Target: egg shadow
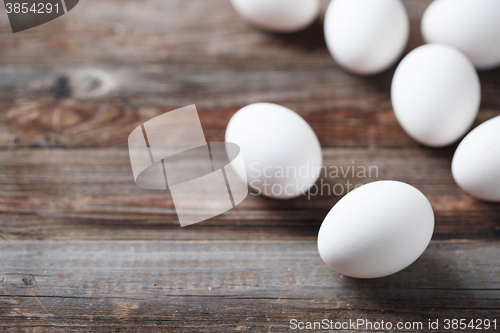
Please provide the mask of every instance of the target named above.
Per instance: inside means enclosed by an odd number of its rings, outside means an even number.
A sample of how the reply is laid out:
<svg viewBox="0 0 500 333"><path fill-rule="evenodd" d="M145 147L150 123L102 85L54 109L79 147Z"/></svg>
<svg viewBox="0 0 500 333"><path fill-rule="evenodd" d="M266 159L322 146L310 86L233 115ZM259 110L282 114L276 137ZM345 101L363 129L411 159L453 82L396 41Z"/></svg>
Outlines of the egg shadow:
<svg viewBox="0 0 500 333"><path fill-rule="evenodd" d="M390 91L392 79L393 76L397 67L403 58L412 50L424 44L420 26L421 26L421 18L425 10L431 2L430 0L426 0L419 2L406 0L404 2L407 12L411 14L409 17L410 27L409 38L406 47L402 53L394 63L394 64L382 72L373 75L361 76L350 73L350 76L362 78L362 84L370 85L375 90L382 96L385 98L390 99Z"/></svg>
<svg viewBox="0 0 500 333"><path fill-rule="evenodd" d="M309 52L324 51L325 55L328 54L324 33L324 16L330 0L322 0L320 4L320 10L318 16L314 22L304 29L293 33L277 33L262 31L277 41L281 42L286 47L301 52Z"/></svg>
<svg viewBox="0 0 500 333"><path fill-rule="evenodd" d="M486 71L479 71L478 74L480 79L482 96L481 97L481 108L488 109L500 109L500 92L499 94L500 86L500 66L498 68ZM500 115L500 113L497 112L497 115Z"/></svg>
<svg viewBox="0 0 500 333"><path fill-rule="evenodd" d="M461 256L455 256L450 260L450 252L446 243L431 242L428 249L412 265L397 273L383 278L371 279L360 279L341 276L341 287L347 288L353 292L353 296L350 301L349 308L360 309L372 309L378 313L377 317L388 318L396 316L402 320L417 320L424 323L424 328L429 319L444 319L447 314L458 309L478 310L485 306L480 297L481 290L472 288L465 283L468 279L460 277Z"/></svg>
<svg viewBox="0 0 500 333"><path fill-rule="evenodd" d="M309 26L303 30L292 33L278 33L268 32L261 30L261 31L286 47L298 51L305 52L312 52L323 49L327 52L326 42L325 41L323 27L323 18L319 17Z"/></svg>

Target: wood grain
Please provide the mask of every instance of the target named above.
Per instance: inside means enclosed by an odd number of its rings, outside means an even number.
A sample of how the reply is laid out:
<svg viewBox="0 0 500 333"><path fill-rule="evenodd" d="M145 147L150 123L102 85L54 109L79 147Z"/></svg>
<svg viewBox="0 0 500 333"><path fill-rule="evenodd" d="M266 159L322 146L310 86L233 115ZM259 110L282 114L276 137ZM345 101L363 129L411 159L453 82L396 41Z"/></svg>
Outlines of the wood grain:
<svg viewBox="0 0 500 333"><path fill-rule="evenodd" d="M285 105L302 115L314 129L323 147L380 147L384 148L401 147L420 147L399 126L392 110L389 93L392 71L370 78L355 77L329 65L315 64L282 64L270 63L234 64L180 63L172 61L167 65L146 65L116 69L101 67L73 70L0 68L0 107L3 111L0 115L0 147L126 147L129 133L142 123L158 115L188 105L196 103L208 141L223 141L225 129L232 115L240 108L250 103L266 101ZM480 75L483 93L481 110L474 126L500 114L500 69Z"/></svg>
<svg viewBox="0 0 500 333"><path fill-rule="evenodd" d="M478 201L461 191L451 178L450 165L456 145L442 149L425 148L412 141L397 124L390 102L390 86L395 67L379 75L364 78L351 75L338 68L325 47L321 18L305 31L290 35L269 34L252 28L239 18L227 0L141 0L83 0L69 14L36 28L13 35L6 19L0 18L0 332L288 332L292 317L302 321L363 319L395 322L441 320L440 333L445 318L496 319L500 326L500 247L500 205ZM312 125L322 145L325 167L341 169L337 177L322 175L322 183L344 191L282 201L250 196L234 210L187 228L180 228L171 196L167 191L141 190L134 184L127 149L127 137L134 128L157 115L191 104L197 105L207 141L223 141L225 128L232 115L246 104L265 101L281 104L299 113ZM323 264L316 250L316 234L326 213L347 190L347 184L357 185L381 179L395 179L414 185L428 197L437 216L434 239L422 257L402 272L383 279L360 280L339 276ZM480 73L483 100L475 125L500 114L500 69ZM411 18L411 37L406 52L422 44L419 19L431 0L403 0ZM362 178L345 171L353 167L376 167L377 172ZM321 0L323 13L329 0Z"/></svg>
<svg viewBox="0 0 500 333"><path fill-rule="evenodd" d="M66 240L74 238L92 240L103 239L239 239L244 234L252 239L313 239L323 218L331 207L345 194L356 186L377 180L392 179L406 182L419 188L429 199L436 213L435 239L500 239L500 205L482 202L467 195L459 189L451 177L450 162L453 150L388 149L382 150L359 149L353 150L329 148L324 151L324 164L326 168L316 189L308 194L297 199L282 201L251 195L234 210L194 226L180 229L172 198L167 191L144 190L137 187L133 181L127 149L95 149L69 150L31 149L0 152L0 179L2 186L0 193L0 210L3 214L0 232L1 238L22 240L31 239Z"/></svg>
<svg viewBox="0 0 500 333"><path fill-rule="evenodd" d="M68 14L38 28L15 34L9 32L6 22L0 27L0 69L0 147L126 147L128 134L141 123L155 116L188 105L197 104L208 141L222 141L229 118L240 108L250 103L266 101L285 105L302 115L312 126L324 147L419 147L399 126L392 111L389 90L395 66L385 73L367 78L350 75L337 66L327 51L323 36L321 20L304 32L288 36L269 34L252 29L236 15L229 2L224 0L197 1L189 6L184 0L128 2L85 0ZM483 94L481 111L475 125L500 114L500 69L480 74ZM407 51L421 44L419 19L430 0L410 0L405 2L411 17L412 35Z"/></svg>
<svg viewBox="0 0 500 333"><path fill-rule="evenodd" d="M226 60L238 60L242 63L256 61L274 63L292 62L298 64L322 62L336 67L326 49L323 35L322 18L305 31L290 35L271 34L255 30L239 17L228 1L222 0L192 1L174 0L165 1L151 0L134 1L130 0L109 0L105 2L97 0L82 0L71 12L58 19L39 27L13 35L6 19L0 22L0 51L2 55L0 64L14 65L21 64L59 65L91 65L107 63L113 65L156 63L168 64L173 60L212 62L222 63ZM419 23L421 15L431 0L405 0L412 24L411 48L422 42L419 31ZM328 5L329 0L321 0L323 13Z"/></svg>
<svg viewBox="0 0 500 333"><path fill-rule="evenodd" d="M222 242L191 242L0 242L0 251L6 259L1 262L0 303L1 328L29 330L37 326L37 332L55 332L69 330L76 332L97 331L101 332L188 331L230 331L265 332L288 331L290 320L312 321L327 318L338 321L361 318L370 320L401 321L423 321L452 318L458 313L465 319L499 318L498 299L500 295L499 267L492 257L500 255L500 248L497 242L452 243L448 242L433 243L413 265L399 273L383 279L361 280L339 276L324 265L318 255L315 242L307 241L275 242L250 241Z"/></svg>

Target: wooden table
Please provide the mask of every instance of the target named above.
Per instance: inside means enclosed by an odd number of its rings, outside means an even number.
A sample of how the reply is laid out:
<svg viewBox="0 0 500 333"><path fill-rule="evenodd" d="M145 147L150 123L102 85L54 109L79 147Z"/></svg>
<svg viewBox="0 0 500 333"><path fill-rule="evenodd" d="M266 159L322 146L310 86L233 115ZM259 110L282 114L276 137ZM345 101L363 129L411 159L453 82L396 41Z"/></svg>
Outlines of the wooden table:
<svg viewBox="0 0 500 333"><path fill-rule="evenodd" d="M500 205L478 201L463 193L452 180L449 163L457 145L442 149L425 148L412 141L401 129L392 112L389 92L393 69L369 78L352 76L339 68L330 57L324 43L321 20L304 32L284 37L254 30L239 19L227 0L83 0L71 13L37 28L12 35L2 6L0 20L0 326L3 332L201 332L271 332L291 330L290 321L357 320L424 323L424 329L395 331L427 331L428 320L439 320L439 331L444 332L444 319L495 319L500 332ZM127 135L137 126L158 114L196 103L208 141L222 141L229 118L242 106L259 101L279 103L296 111L310 123L321 140L326 166L377 166L378 173L365 178L343 177L327 180L334 184L361 184L380 179L400 180L416 186L431 200L437 218L433 241L419 260L401 272L383 279L359 280L340 276L323 264L316 250L316 237L321 221L340 196L326 195L282 201L250 196L234 210L188 228L179 227L171 197L164 191L141 190L134 184L127 149ZM475 125L500 114L500 70L481 72L482 106ZM408 51L422 43L418 22L429 0L407 0L412 23L412 35Z"/></svg>

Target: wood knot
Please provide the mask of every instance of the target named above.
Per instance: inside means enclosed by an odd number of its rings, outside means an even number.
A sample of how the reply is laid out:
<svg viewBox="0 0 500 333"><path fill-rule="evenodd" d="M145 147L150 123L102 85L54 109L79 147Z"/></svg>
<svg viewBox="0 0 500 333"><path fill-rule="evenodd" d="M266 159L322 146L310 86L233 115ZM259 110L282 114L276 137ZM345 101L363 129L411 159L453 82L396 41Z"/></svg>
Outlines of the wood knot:
<svg viewBox="0 0 500 333"><path fill-rule="evenodd" d="M118 85L116 79L108 73L100 69L90 68L85 69L79 69L68 73L69 82L69 86L72 92L72 96L78 99L94 99L103 97L115 91Z"/></svg>
<svg viewBox="0 0 500 333"><path fill-rule="evenodd" d="M28 287L34 286L36 283L36 281L34 276L30 274L22 278L23 284Z"/></svg>
<svg viewBox="0 0 500 333"><path fill-rule="evenodd" d="M56 99L69 98L71 95L71 89L69 83L69 78L65 75L61 75L56 79L54 84L50 91L54 96Z"/></svg>
<svg viewBox="0 0 500 333"><path fill-rule="evenodd" d="M73 70L63 70L49 75L33 82L28 85L28 89L45 93L49 92L57 99L75 98L84 100L102 98L114 92L118 89L118 80L111 74L101 69L95 68L81 68Z"/></svg>

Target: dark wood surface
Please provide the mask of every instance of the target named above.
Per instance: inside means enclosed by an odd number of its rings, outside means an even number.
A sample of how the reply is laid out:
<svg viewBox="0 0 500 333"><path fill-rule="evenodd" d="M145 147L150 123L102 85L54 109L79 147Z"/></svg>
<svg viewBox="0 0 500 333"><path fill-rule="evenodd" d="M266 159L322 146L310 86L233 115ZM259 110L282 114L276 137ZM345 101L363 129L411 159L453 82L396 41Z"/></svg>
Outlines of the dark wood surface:
<svg viewBox="0 0 500 333"><path fill-rule="evenodd" d="M393 69L371 78L356 77L341 70L330 57L323 40L321 19L304 32L286 36L268 34L251 28L238 17L227 0L106 0L82 0L73 11L54 21L28 31L13 34L0 4L0 329L6 332L201 332L266 332L289 331L291 318L301 321L365 319L390 322L440 320L442 333L444 319L496 319L500 330L500 205L478 201L462 192L451 178L450 163L456 145L442 149L425 148L412 141L398 125L391 108L389 91ZM358 179L349 175L325 179L329 184L361 184L380 179L396 179L416 186L429 198L436 214L435 234L427 251L412 266L390 277L372 280L358 280L340 276L323 264L316 250L316 235L322 219L341 196L331 194L280 201L250 196L233 211L189 227L181 228L168 192L143 190L134 185L126 141L131 130L152 117L183 106L196 103L208 141L222 141L229 118L242 106L259 101L275 102L294 109L309 122L322 142L325 166L375 166L379 173ZM481 73L482 105L476 124L500 114L500 69ZM418 22L429 0L406 0L413 26L408 51L422 43Z"/></svg>

